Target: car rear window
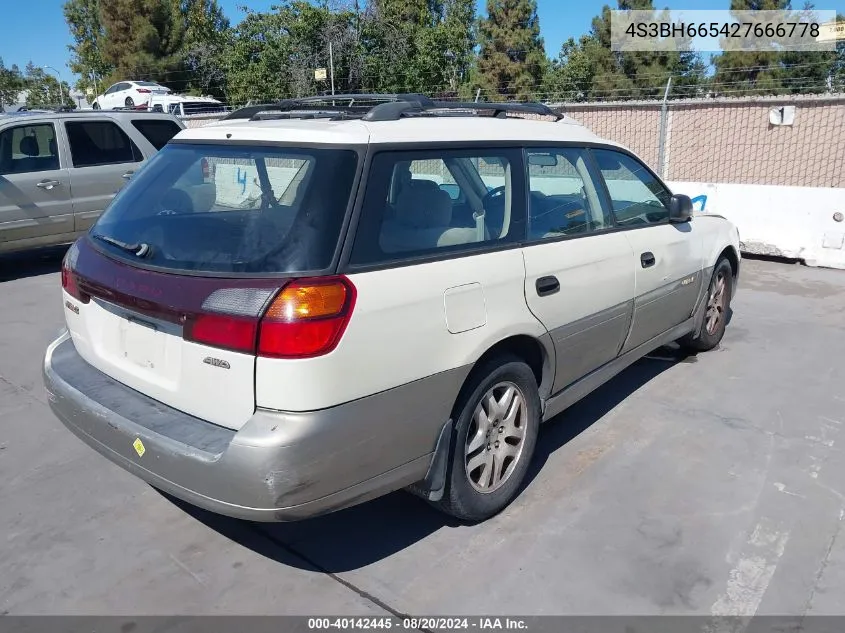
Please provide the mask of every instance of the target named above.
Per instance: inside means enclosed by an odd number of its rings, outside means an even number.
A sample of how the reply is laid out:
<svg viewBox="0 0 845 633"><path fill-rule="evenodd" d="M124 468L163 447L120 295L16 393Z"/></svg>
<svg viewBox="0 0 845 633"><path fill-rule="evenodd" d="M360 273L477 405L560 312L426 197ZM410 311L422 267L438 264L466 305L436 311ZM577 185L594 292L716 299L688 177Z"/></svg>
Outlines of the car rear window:
<svg viewBox="0 0 845 633"><path fill-rule="evenodd" d="M162 149L170 139L178 133L181 129L174 121L149 119L137 119L132 121L132 125L158 150Z"/></svg>
<svg viewBox="0 0 845 633"><path fill-rule="evenodd" d="M339 241L341 226L352 194L358 159L356 151L341 149L309 149L176 143L165 146L124 187L91 230L91 237L110 253L143 266L207 273L271 274L322 271L330 266Z"/></svg>

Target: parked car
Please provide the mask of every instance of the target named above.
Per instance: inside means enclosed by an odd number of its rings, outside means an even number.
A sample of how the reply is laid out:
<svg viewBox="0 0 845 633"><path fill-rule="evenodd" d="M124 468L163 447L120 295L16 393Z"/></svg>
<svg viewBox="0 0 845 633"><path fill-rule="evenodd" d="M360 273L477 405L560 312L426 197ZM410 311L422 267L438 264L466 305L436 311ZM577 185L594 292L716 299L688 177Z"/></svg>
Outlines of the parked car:
<svg viewBox="0 0 845 633"><path fill-rule="evenodd" d="M115 194L141 165L185 126L170 115L133 112L103 111L58 112L40 111L0 115L0 253L71 242L90 228Z"/></svg>
<svg viewBox="0 0 845 633"><path fill-rule="evenodd" d="M147 109L154 112L164 112L180 117L201 114L221 113L225 111L224 105L219 101L211 97L201 96L163 94L159 95L153 95L147 105Z"/></svg>
<svg viewBox="0 0 845 633"><path fill-rule="evenodd" d="M724 335L740 265L738 233L730 221L709 214L693 218L690 198L673 194L635 154L538 104L447 104L412 95L391 98L360 95L299 100L241 109L213 124L180 132L117 197L90 232L69 250L61 273L67 330L46 350L44 378L53 411L72 432L109 459L167 493L215 512L254 520L292 520L336 510L406 486L461 520L483 520L501 510L518 494L534 452L539 426L656 347L675 341L692 350L713 349ZM550 120L523 120L528 113Z"/></svg>
<svg viewBox="0 0 845 633"><path fill-rule="evenodd" d="M128 107L133 108L146 109L151 98L156 95L164 95L170 93L170 89L155 82L145 81L123 81L115 84L108 88L105 93L96 97L92 104L92 109L108 109Z"/></svg>

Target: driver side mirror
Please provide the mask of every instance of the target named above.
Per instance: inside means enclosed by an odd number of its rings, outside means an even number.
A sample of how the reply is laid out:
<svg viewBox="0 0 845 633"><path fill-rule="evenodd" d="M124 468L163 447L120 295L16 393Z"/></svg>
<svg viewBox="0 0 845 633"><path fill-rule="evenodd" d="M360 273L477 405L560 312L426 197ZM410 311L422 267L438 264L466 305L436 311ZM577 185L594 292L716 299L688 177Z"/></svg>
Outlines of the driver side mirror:
<svg viewBox="0 0 845 633"><path fill-rule="evenodd" d="M682 194L676 194L671 197L669 208L669 221L675 223L682 223L690 221L693 211L693 205L690 197Z"/></svg>

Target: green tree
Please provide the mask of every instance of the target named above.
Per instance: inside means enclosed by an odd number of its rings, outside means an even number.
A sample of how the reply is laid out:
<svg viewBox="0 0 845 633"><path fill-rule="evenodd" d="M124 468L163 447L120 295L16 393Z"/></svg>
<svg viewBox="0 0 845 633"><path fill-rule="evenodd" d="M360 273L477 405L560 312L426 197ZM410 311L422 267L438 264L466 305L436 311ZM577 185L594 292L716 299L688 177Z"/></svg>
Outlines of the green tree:
<svg viewBox="0 0 845 633"><path fill-rule="evenodd" d="M110 0L100 3L100 14L105 33L103 44L103 53L105 61L115 67L110 78L114 81L133 79L147 79L159 81L165 84L184 82L184 73L181 69L181 49L185 32L183 16L178 0Z"/></svg>
<svg viewBox="0 0 845 633"><path fill-rule="evenodd" d="M113 66L104 60L103 51L105 40L105 30L100 18L99 0L67 0L63 7L65 20L69 27L73 43L67 47L71 54L69 69L79 77L76 83L76 88L85 92L89 90L99 94L106 88L100 84L113 72Z"/></svg>
<svg viewBox="0 0 845 633"><path fill-rule="evenodd" d="M552 61L548 67L544 82L543 92L548 100L583 101L591 97L593 80L596 72L596 54L592 49L598 45L597 41L588 35L584 35L577 42L573 37L563 43L558 58Z"/></svg>
<svg viewBox="0 0 845 633"><path fill-rule="evenodd" d="M17 66L13 65L9 68L5 67L2 58L0 58L0 112L3 112L3 106L17 103L18 96L24 87L23 79Z"/></svg>
<svg viewBox="0 0 845 633"><path fill-rule="evenodd" d="M353 14L349 11L332 12L325 4L317 5L301 0L294 0L275 7L269 12L246 11L245 17L233 30L232 38L222 58L227 80L227 97L230 103L265 102L293 96L305 96L327 88L328 84L315 82L314 69L329 67L329 42L332 41L336 78L349 75L349 66L354 56L349 34L353 29Z"/></svg>
<svg viewBox="0 0 845 633"><path fill-rule="evenodd" d="M548 60L545 55L537 10L536 0L487 0L487 17L480 22L479 31L480 50L475 83L488 99L503 99L512 98L523 100L534 98L539 91Z"/></svg>
<svg viewBox="0 0 845 633"><path fill-rule="evenodd" d="M563 45L559 58L553 63L544 83L551 98L569 100L600 99L604 100L647 99L662 98L668 79L672 78L671 96L697 96L706 80L706 68L699 54L693 52L659 51L616 52L612 50L611 25L611 8L605 4L601 13L593 19L590 33L581 37L577 43L571 39ZM652 0L618 0L618 10L652 11L655 19L668 20L668 13L655 11Z"/></svg>
<svg viewBox="0 0 845 633"><path fill-rule="evenodd" d="M30 61L26 67L23 82L26 93L26 105L30 108L44 108L65 105L73 107L76 105L70 95L70 87L65 81L60 84L58 80L50 74L46 73L44 69L36 66Z"/></svg>
<svg viewBox="0 0 845 633"><path fill-rule="evenodd" d="M217 0L182 0L182 13L185 26L185 31L182 52L187 77L186 89L191 92L213 94L218 97L224 95L225 75L223 68L223 56L230 39L230 25Z"/></svg>
<svg viewBox="0 0 845 633"><path fill-rule="evenodd" d="M776 94L783 91L781 60L781 55L778 51L755 50L749 51L727 50L711 58L715 68L712 88L714 93L724 95L733 96L751 93L765 93ZM730 11L761 10L785 10L790 8L790 0L730 0Z"/></svg>

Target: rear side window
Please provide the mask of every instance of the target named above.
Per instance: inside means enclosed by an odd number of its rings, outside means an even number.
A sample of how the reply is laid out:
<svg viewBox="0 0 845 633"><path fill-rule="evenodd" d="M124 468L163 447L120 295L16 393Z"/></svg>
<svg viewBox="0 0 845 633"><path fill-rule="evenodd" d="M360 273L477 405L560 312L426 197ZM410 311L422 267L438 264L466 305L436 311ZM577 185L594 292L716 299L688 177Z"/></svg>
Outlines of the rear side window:
<svg viewBox="0 0 845 633"><path fill-rule="evenodd" d="M522 206L513 202L522 199L524 188L521 172L521 153L517 150L437 150L421 152L381 152L374 157L368 178L365 198L351 257L351 265L364 265L456 251L481 249L521 239L524 229L524 218L521 214Z"/></svg>
<svg viewBox="0 0 845 633"><path fill-rule="evenodd" d="M55 134L55 129L52 124L36 124L19 126L8 128L0 134L0 174L9 174L39 172L59 169L59 162L58 151Z"/></svg>
<svg viewBox="0 0 845 633"><path fill-rule="evenodd" d="M132 121L132 125L158 150L162 149L170 139L178 133L181 129L175 122L166 120L145 119L137 119Z"/></svg>
<svg viewBox="0 0 845 633"><path fill-rule="evenodd" d="M138 148L118 125L110 121L82 121L65 123L68 135L73 165L75 167L85 167L112 164L139 162L143 160L143 156Z"/></svg>
<svg viewBox="0 0 845 633"><path fill-rule="evenodd" d="M338 247L341 228L352 193L359 155L353 150L174 144L166 145L123 188L91 231L102 247L133 262L173 270L254 274L314 272L328 269ZM132 248L123 248L115 244L147 246L143 259L135 256Z"/></svg>
<svg viewBox="0 0 845 633"><path fill-rule="evenodd" d="M526 152L529 178L529 238L537 240L549 239L564 236L584 234L612 227L613 220L603 207L599 193L601 186L600 178L591 167L585 150L574 148L551 148L547 149L530 149Z"/></svg>

